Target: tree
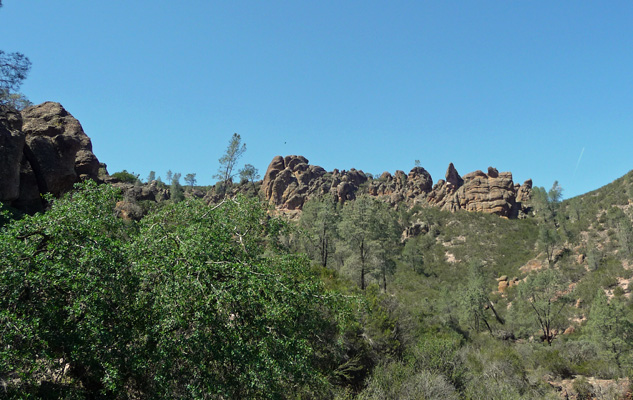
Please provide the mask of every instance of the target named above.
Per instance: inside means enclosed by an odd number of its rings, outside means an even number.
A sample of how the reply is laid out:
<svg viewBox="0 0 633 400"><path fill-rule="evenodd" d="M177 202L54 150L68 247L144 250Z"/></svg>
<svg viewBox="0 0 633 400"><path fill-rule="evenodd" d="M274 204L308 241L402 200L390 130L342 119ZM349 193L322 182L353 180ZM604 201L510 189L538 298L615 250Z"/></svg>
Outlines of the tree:
<svg viewBox="0 0 633 400"><path fill-rule="evenodd" d="M20 93L10 93L4 97L4 95L0 97L0 102L3 102L4 105L11 107L17 110L22 110L34 104L24 95Z"/></svg>
<svg viewBox="0 0 633 400"><path fill-rule="evenodd" d="M0 49L0 104L21 110L33 104L21 93L17 93L23 81L27 76L31 66L30 60L21 53L16 52L7 54ZM3 3L0 0L0 9Z"/></svg>
<svg viewBox="0 0 633 400"><path fill-rule="evenodd" d="M547 270L534 273L528 277L526 281L518 286L519 290L519 295L522 302L521 306L526 307L532 311L532 314L542 332L542 339L550 345L555 337L555 332L562 328L562 324L566 322L564 318L560 318L567 301L564 291L566 287L559 272L553 269L547 269Z"/></svg>
<svg viewBox="0 0 633 400"><path fill-rule="evenodd" d="M166 173L166 183L167 183L171 184L173 176L173 172L170 170L169 169Z"/></svg>
<svg viewBox="0 0 633 400"><path fill-rule="evenodd" d="M119 180L122 182L135 184L140 181L139 180L139 174L134 174L133 172L131 173L124 169L124 170L117 172L114 173L110 176Z"/></svg>
<svg viewBox="0 0 633 400"><path fill-rule="evenodd" d="M335 250L335 241L337 237L337 225L340 219L336 204L330 199L312 199L304 204L299 224L303 233L302 240L303 247L307 254L313 259L319 262L323 267L327 267L330 260Z"/></svg>
<svg viewBox="0 0 633 400"><path fill-rule="evenodd" d="M599 289L591 307L589 317L587 323L587 330L592 339L603 346L613 354L618 368L622 368L622 361L628 357L621 357L625 355L633 348L633 323L626 316L626 304L619 298L615 297L609 300L603 290Z"/></svg>
<svg viewBox="0 0 633 400"><path fill-rule="evenodd" d="M559 231L560 226L564 224L559 215L560 202L563 189L556 180L548 192L542 187L533 188L532 199L531 203L535 214L539 222L538 246L546 253L547 259L550 264L554 261L553 258L554 251L561 238Z"/></svg>
<svg viewBox="0 0 633 400"><path fill-rule="evenodd" d="M348 308L341 297L325 289L304 258L283 252L276 241L285 222L269 216L260 202L239 197L211 207L198 198L164 205L133 225L115 216L113 210L120 197L115 188L90 181L77 185L78 191L52 202L50 211L7 223L0 230L0 379L3 398L109 398L117 399L135 398L283 398L285 394L307 388L324 389L329 366L339 362L335 335Z"/></svg>
<svg viewBox="0 0 633 400"><path fill-rule="evenodd" d="M196 174L194 173L188 173L184 178L185 182L192 188L195 186L196 182Z"/></svg>
<svg viewBox="0 0 633 400"><path fill-rule="evenodd" d="M560 237L554 226L548 222L542 222L539 226L538 244L539 248L545 252L547 259L550 264L554 261L553 255L556 246L560 240Z"/></svg>
<svg viewBox="0 0 633 400"><path fill-rule="evenodd" d="M144 311L148 337L139 337L139 351L150 351L149 357L142 357L148 385L145 398L282 398L289 388L299 388L303 385L321 385L326 377L314 362L327 344L319 339L325 330L333 328L328 313L339 313L333 307L337 297L325 291L302 257L280 253L274 241L283 225L282 221L269 217L259 201L238 197L225 200L211 209L204 201L192 199L164 207L140 221L139 239L132 244L133 257L141 282L137 307Z"/></svg>
<svg viewBox="0 0 633 400"><path fill-rule="evenodd" d="M359 269L360 275L360 285L363 291L366 287L367 274L377 272L381 277L384 291L386 288L386 278L393 266L391 255L396 254L392 247L397 242L396 221L392 211L387 204L366 195L361 195L356 200L345 203L341 213L342 218L338 228L344 243L352 253L352 257L346 261L355 269Z"/></svg>
<svg viewBox="0 0 633 400"><path fill-rule="evenodd" d="M375 248L375 259L378 265L380 278L382 281L382 290L387 291L387 276L394 273L396 265L395 260L396 256L400 251L399 247L400 243L399 239L402 231L399 226L397 216L393 209L383 202L376 202L374 210L376 220L377 219L375 227L375 238L377 246Z"/></svg>
<svg viewBox="0 0 633 400"><path fill-rule="evenodd" d="M489 317L485 311L491 311L496 319L500 324L505 324L504 320L500 317L489 298L488 294L489 292L483 273L483 265L478 262L471 262L469 266L469 278L465 287L461 290L460 303L462 310L463 317L473 329L478 332L482 330L482 323L490 333L493 334L492 328L488 320Z"/></svg>
<svg viewBox="0 0 633 400"><path fill-rule="evenodd" d="M241 136L235 132L231 139L224 155L219 160L220 165L217 173L214 177L223 183L223 191L226 192L226 190L231 183L234 176L234 170L237 162L246 150L246 145L241 142Z"/></svg>
<svg viewBox="0 0 633 400"><path fill-rule="evenodd" d="M250 164L246 164L239 172L241 182L250 182L254 187L254 182L260 179L260 176L257 168Z"/></svg>
<svg viewBox="0 0 633 400"><path fill-rule="evenodd" d="M29 59L21 53L16 52L12 53L6 53L0 49L0 104L19 103L19 100L24 96L18 95L16 98L15 94L19 89L23 81L27 76L31 66L31 63Z"/></svg>
<svg viewBox="0 0 633 400"><path fill-rule="evenodd" d="M538 187L533 190L531 203L535 213L540 219L554 222L558 211L563 190L558 181L555 181L549 191L547 191L542 187Z"/></svg>
<svg viewBox="0 0 633 400"><path fill-rule="evenodd" d="M625 256L629 256L633 251L633 226L628 218L626 220L620 221L618 228L618 238L620 246Z"/></svg>
<svg viewBox="0 0 633 400"><path fill-rule="evenodd" d="M170 196L172 201L177 202L184 200L184 192L182 187L179 181L181 174L179 173L174 173L172 177L170 188Z"/></svg>
<svg viewBox="0 0 633 400"><path fill-rule="evenodd" d="M125 253L126 242L133 233L122 219L116 217L113 210L119 197L116 189L108 185L97 186L93 181L79 185L80 190L59 200L51 200L52 208L45 213L28 216L3 228L0 234L0 352L0 382L14 382L4 389L5 394L15 392L15 398L46 397L41 391L47 386L50 391L63 390L69 378L87 392L111 397L106 394L124 390L124 382L133 376L133 358L129 353L136 317L131 306L135 302L138 280L134 275Z"/></svg>
<svg viewBox="0 0 633 400"><path fill-rule="evenodd" d="M555 181L552 186L548 192L548 196L551 203L555 205L559 204L562 198L562 194L563 190L562 186L560 185L558 181Z"/></svg>
<svg viewBox="0 0 633 400"><path fill-rule="evenodd" d="M156 175L155 171L150 171L150 173L148 175L147 180L146 178L147 183L151 183L152 181L156 180Z"/></svg>
<svg viewBox="0 0 633 400"><path fill-rule="evenodd" d="M425 255L430 249L434 242L434 238L429 234L422 234L410 238L406 240L402 253L402 258L404 262L410 266L412 270L418 273L422 273L425 276L430 276L425 271L425 265L427 262Z"/></svg>

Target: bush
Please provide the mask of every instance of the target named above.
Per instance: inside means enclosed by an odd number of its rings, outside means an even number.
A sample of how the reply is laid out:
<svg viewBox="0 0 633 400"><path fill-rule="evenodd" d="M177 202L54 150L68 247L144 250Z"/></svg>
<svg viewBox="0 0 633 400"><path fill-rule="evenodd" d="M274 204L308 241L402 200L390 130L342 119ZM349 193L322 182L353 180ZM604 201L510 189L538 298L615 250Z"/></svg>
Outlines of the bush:
<svg viewBox="0 0 633 400"><path fill-rule="evenodd" d="M418 370L425 370L445 376L452 384L458 387L462 384L463 375L466 371L459 355L459 351L463 342L463 338L455 332L429 332L422 335L416 346L409 350L408 358Z"/></svg>
<svg viewBox="0 0 633 400"><path fill-rule="evenodd" d="M126 170L125 170L111 174L111 177L117 179L122 182L125 183L129 183L134 184L138 182L139 182L139 174L136 174L130 173Z"/></svg>
<svg viewBox="0 0 633 400"><path fill-rule="evenodd" d="M391 399L395 400L406 399L453 399L457 400L459 397L457 392L453 386L440 374L434 373L427 370L419 370L412 365L408 365L400 362L393 362L388 364L383 364L377 367L368 382L367 388L358 396L358 400L374 400Z"/></svg>
<svg viewBox="0 0 633 400"><path fill-rule="evenodd" d="M575 379L572 385L572 388L576 394L578 400L588 400L593 398L593 388L591 384L587 381L585 377L580 377Z"/></svg>

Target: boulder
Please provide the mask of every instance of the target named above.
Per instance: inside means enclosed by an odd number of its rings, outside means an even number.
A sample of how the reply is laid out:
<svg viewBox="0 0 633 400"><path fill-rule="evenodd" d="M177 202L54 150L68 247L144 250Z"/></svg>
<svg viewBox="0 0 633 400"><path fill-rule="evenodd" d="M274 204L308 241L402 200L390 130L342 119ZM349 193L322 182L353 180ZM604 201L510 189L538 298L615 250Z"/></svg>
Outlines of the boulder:
<svg viewBox="0 0 633 400"><path fill-rule="evenodd" d="M90 139L84 132L79 122L58 103L48 102L39 105L28 107L20 112L4 107L0 107L0 201L7 202L14 207L30 213L42 210L44 205L41 194L48 193L58 196L72 189L74 184L83 179L99 180L100 163L93 153Z"/></svg>
<svg viewBox="0 0 633 400"><path fill-rule="evenodd" d="M48 102L38 105L29 107L22 111L23 125L22 129L26 137L26 145L33 154L33 159L29 161L34 172L41 175L46 185L47 191L57 196L71 189L75 183L82 178L98 179L99 162L92 152L92 146L90 138L85 134L80 123L58 103Z"/></svg>
<svg viewBox="0 0 633 400"><path fill-rule="evenodd" d="M82 179L91 179L98 180L100 164L97 158L92 152L92 147L90 139L84 132L79 122L58 103L48 102L39 105L28 107L21 111L21 132L24 138L24 142L20 158L17 162L13 159L10 164L19 168L19 193L12 203L13 206L27 212L33 212L41 210L43 206L41 194L48 193L58 196L72 189L74 184ZM2 184L6 183L3 178Z"/></svg>
<svg viewBox="0 0 633 400"><path fill-rule="evenodd" d="M407 190L406 197L411 198L416 198L425 197L432 189L433 185L433 181L430 174L422 167L414 167L407 176Z"/></svg>
<svg viewBox="0 0 633 400"><path fill-rule="evenodd" d="M504 275L504 276L501 277L497 279L498 283L498 290L500 293L504 293L509 286L508 277Z"/></svg>
<svg viewBox="0 0 633 400"><path fill-rule="evenodd" d="M424 234L428 233L430 229L428 223L418 220L413 222L410 226L406 227L402 234L401 241L403 242L410 238Z"/></svg>

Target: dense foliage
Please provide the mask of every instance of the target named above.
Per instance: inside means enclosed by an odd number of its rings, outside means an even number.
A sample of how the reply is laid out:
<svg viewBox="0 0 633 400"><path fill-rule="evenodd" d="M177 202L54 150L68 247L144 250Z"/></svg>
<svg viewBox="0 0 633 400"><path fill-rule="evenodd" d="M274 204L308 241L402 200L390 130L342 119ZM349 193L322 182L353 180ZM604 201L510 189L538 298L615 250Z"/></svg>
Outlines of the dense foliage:
<svg viewBox="0 0 633 400"><path fill-rule="evenodd" d="M558 398L548 380L562 388L569 379L570 392L613 398L623 394L616 380L632 376L633 338L629 333L633 315L633 304L627 290L616 284L630 277L631 217L626 200L619 199L612 203L599 192L600 204L591 202L595 215L569 210L577 199L561 202L562 188L557 183L548 191L539 187L534 189L531 216L524 220L506 220L493 215L463 212L450 213L431 208L415 207L410 210L383 208L362 197L341 207L327 199L315 199L306 204L299 223L302 234L296 238L297 250L305 251L317 264L325 266L361 288L384 288L378 296L382 313L363 316L364 335L378 354L362 367L370 371L358 398L406 398L527 399ZM389 233L389 226L400 232L412 223L422 227L420 234L403 238ZM600 386L593 386L582 376L608 379ZM381 261L386 259L394 265L384 275ZM627 190L607 187L607 191L620 195ZM369 301L377 293L366 289L364 295ZM498 290L499 280L513 285ZM592 268L592 253L601 254ZM614 299L606 300L605 292L615 294Z"/></svg>
<svg viewBox="0 0 633 400"><path fill-rule="evenodd" d="M225 201L212 208L200 201L186 201L163 207L136 225L117 218L112 211L118 196L113 188L87 183L71 196L54 202L50 211L5 225L0 236L0 375L9 395L22 397L193 398L280 398L290 389L295 394L327 389L329 363L336 347L339 297L326 291L311 272L303 258L286 253L275 244L283 224L278 219L270 219L256 201L241 198ZM320 337L333 340L325 344Z"/></svg>
<svg viewBox="0 0 633 400"><path fill-rule="evenodd" d="M111 187L85 183L73 194L53 202L46 214L22 217L4 208L0 213L0 375L6 395L16 398L135 398L512 399L554 399L565 393L581 398L619 399L633 373L633 304L629 280L633 274L632 178L628 175L605 188L578 198L561 202L558 184L550 190L535 188L529 218L515 221L478 213L451 213L428 207L394 208L366 195L340 205L329 197L310 199L296 222L274 217L256 198L217 196L215 205L187 198L153 207L139 222L121 220L113 211L119 195ZM401 234L413 224L419 228L413 236Z"/></svg>

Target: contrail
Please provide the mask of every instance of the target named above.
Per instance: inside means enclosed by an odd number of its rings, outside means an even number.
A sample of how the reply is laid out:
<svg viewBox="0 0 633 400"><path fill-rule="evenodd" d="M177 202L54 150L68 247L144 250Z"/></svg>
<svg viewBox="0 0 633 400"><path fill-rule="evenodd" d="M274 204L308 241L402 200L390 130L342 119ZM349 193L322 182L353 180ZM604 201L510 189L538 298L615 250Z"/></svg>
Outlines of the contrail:
<svg viewBox="0 0 633 400"><path fill-rule="evenodd" d="M582 148L582 149L576 165L576 166L573 174L574 178L577 171L579 165L585 150L585 147Z"/></svg>

